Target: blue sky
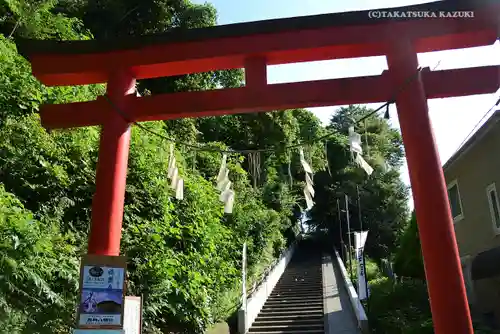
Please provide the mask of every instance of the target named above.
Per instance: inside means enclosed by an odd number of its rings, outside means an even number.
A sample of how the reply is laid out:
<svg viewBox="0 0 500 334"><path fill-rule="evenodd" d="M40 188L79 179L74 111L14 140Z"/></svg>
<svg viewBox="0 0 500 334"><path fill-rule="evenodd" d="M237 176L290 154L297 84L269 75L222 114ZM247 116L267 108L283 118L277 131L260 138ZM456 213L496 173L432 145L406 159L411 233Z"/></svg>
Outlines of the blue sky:
<svg viewBox="0 0 500 334"><path fill-rule="evenodd" d="M218 24L226 24L287 17L311 15L328 13L393 7L430 2L414 0L351 0L347 1L333 0L213 0L208 1L216 7L218 14ZM492 106L498 98L499 93L495 94L481 95L455 98L429 100L429 111L441 160L443 164L450 158L477 123ZM388 67L384 56L364 58L281 65L268 67L268 83L276 83L305 81L379 74ZM419 60L420 66L433 68L438 64L437 70L500 64L500 44L498 40L493 46L419 54ZM325 123L329 121L330 117L340 106L335 107L313 108L309 109ZM399 128L395 107L391 105L392 126ZM402 177L405 183L409 185L409 179L406 164L402 169ZM204 3L205 1L194 0L195 3ZM379 107L378 103L367 107ZM480 78L471 78L471 80L480 80Z"/></svg>

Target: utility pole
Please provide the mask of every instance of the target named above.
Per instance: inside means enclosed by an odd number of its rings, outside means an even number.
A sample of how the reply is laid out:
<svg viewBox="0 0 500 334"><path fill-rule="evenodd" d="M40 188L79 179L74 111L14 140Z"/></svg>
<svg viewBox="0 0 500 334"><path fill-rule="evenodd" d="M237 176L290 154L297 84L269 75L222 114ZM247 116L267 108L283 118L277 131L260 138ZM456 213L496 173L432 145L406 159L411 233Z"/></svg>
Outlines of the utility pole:
<svg viewBox="0 0 500 334"><path fill-rule="evenodd" d="M352 272L352 255L351 248L352 250L351 239L350 220L349 214L349 210L348 205L349 205L348 200L348 196L349 195L345 194L345 198L346 212L347 223L348 233L347 232L348 238L348 257L349 269L351 277L351 279L353 275Z"/></svg>
<svg viewBox="0 0 500 334"><path fill-rule="evenodd" d="M247 259L247 245L245 241L243 245L242 258L242 307L245 313L247 312L247 296L246 283Z"/></svg>
<svg viewBox="0 0 500 334"><path fill-rule="evenodd" d="M340 242L342 258L345 262L345 249L343 238L342 228L342 224L340 208L339 199L337 199L337 204L338 218L340 233Z"/></svg>
<svg viewBox="0 0 500 334"><path fill-rule="evenodd" d="M358 209L360 228L360 232L364 231L363 230L362 214L361 207L360 196L359 187L360 186L356 185L357 194L358 198ZM367 301L369 298L369 294L368 283L366 273L366 263L364 254L364 250L359 250L363 252L362 254L363 258L363 268L365 275L365 281L366 295Z"/></svg>
<svg viewBox="0 0 500 334"><path fill-rule="evenodd" d="M360 196L359 187L360 186L356 185L358 205L358 213L359 217L360 231L363 231L363 225L362 218L361 207Z"/></svg>

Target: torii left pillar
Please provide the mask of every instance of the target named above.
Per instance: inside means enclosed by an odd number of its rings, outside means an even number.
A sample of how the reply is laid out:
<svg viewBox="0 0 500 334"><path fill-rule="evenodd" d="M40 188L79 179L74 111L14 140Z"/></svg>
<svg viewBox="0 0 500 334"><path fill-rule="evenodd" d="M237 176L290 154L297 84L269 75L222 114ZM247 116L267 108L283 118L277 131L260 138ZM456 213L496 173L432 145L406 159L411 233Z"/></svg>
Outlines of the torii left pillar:
<svg viewBox="0 0 500 334"><path fill-rule="evenodd" d="M120 244L122 225L128 159L131 130L131 126L116 110L110 110L102 126L100 137L100 145L96 176L96 190L93 198L92 209L92 219L88 247L88 254L114 256L118 256L120 252ZM127 108L127 101L135 95L135 78L130 71L125 70L111 73L107 84L107 94L114 106L126 112Z"/></svg>

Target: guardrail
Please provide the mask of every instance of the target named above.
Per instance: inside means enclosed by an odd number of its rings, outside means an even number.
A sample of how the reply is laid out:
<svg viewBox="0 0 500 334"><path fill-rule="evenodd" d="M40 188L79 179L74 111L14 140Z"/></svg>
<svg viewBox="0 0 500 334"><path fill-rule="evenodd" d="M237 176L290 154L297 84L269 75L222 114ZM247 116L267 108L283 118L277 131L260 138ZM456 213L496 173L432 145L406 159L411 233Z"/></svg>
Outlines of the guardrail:
<svg viewBox="0 0 500 334"><path fill-rule="evenodd" d="M353 310L359 327L363 333L369 333L368 323L368 319L366 313L362 304L359 298L355 288L348 274L344 264L339 254L334 247L334 250L338 265L340 269L343 280L346 287Z"/></svg>

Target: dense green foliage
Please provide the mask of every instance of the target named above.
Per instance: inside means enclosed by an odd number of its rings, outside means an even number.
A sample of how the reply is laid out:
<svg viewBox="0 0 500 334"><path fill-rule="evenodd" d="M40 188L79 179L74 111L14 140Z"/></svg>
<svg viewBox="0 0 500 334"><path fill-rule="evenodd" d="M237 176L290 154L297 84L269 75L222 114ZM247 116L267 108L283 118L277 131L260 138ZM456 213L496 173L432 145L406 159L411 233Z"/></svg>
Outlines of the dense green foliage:
<svg viewBox="0 0 500 334"><path fill-rule="evenodd" d="M418 227L415 212L413 212L410 221L403 234L399 243L399 247L394 257L394 271L398 276L425 279L425 274L418 231Z"/></svg>
<svg viewBox="0 0 500 334"><path fill-rule="evenodd" d="M403 154L402 141L399 133L390 127L384 118L373 116L357 126L356 131L362 135L365 160L374 168L373 174L368 177L364 171L353 163L351 155L346 148L348 127L354 124L353 120L361 118L371 111L365 108L351 106L347 108L342 108L332 119L328 129L339 132L336 136L330 138L326 144L326 148L330 172L326 170L315 174L316 206L310 211L311 221L317 228L327 228L336 245L340 250L340 231L345 244L348 243L346 216L346 208L344 194L349 196L348 206L351 231L369 230L365 248L368 256L378 260L389 256L396 248L399 237L406 223L408 214L407 208L408 192L400 177L399 168L402 164ZM339 200L341 224L339 224L339 212L336 207ZM361 205L361 220L358 212ZM356 186L359 188L359 202Z"/></svg>
<svg viewBox="0 0 500 334"><path fill-rule="evenodd" d="M383 276L377 264L374 260L365 257L365 261L366 277L368 281L370 281L383 277ZM358 261L354 259L353 259L351 263L351 266L346 268L348 271L354 284L357 284L357 271Z"/></svg>
<svg viewBox="0 0 500 334"><path fill-rule="evenodd" d="M361 117L370 111L364 108L342 108L326 129L312 113L301 109L252 114L146 123L149 129L185 143L213 148L209 151L197 151L182 145L175 146L177 164L185 183L185 200L176 201L166 177L169 143L140 128L133 127L126 193L121 252L128 257L128 294L144 296L144 333L200 333L213 322L227 318L239 304L242 244L248 243L249 286L266 267L299 233L299 221L305 204L303 199L304 175L296 149L286 150L285 146L301 143L315 173L316 205L310 213L309 226L328 229L335 242L340 242L336 203L346 192L350 197L349 209L352 229L361 229L355 185L360 185L363 227L370 230L366 252L375 259L388 256L394 249L407 215L407 191L399 179L398 169L403 155L400 135L383 119L374 116L357 130L368 137L368 162L376 169L370 178L351 161L346 135L351 119ZM31 74L30 64L17 53L14 38L69 39L108 39L215 25L216 11L211 5L195 5L186 0L105 0L2 0L0 7L0 327L10 333L68 333L74 322L77 300L79 256L86 253L100 129L95 127L49 132L42 128L37 113L41 104L91 100L105 92L104 85L48 88L40 84ZM136 85L141 94L177 92L241 86L242 72L237 70L206 73L141 81ZM214 183L221 159L217 149L272 149L254 156L231 154L229 158L230 178L237 196L233 214L225 216ZM332 132L326 142L316 141L328 132Z"/></svg>
<svg viewBox="0 0 500 334"><path fill-rule="evenodd" d="M74 315L76 298L65 298L64 291L74 291L78 285L78 273L75 269L78 265L75 249L67 244L71 240L69 235L64 236L60 234L57 227L52 224L42 223L34 219L32 214L11 194L7 193L2 185L0 185L0 273L0 311L1 309L0 325L3 333L33 333L37 332L50 333L61 332Z"/></svg>
<svg viewBox="0 0 500 334"><path fill-rule="evenodd" d="M374 280L370 274L367 266L367 271L371 294L367 307L369 322L373 333L410 334L415 333L434 333L432 322L432 316L430 308L424 268L417 223L415 211L398 241L398 247L393 256L394 260L393 268L397 279L390 279L386 277L378 277ZM473 314L474 333L489 334L498 333L498 330L494 330L485 325L479 314ZM371 262L372 266L377 264Z"/></svg>
<svg viewBox="0 0 500 334"><path fill-rule="evenodd" d="M426 285L424 281L416 279L405 279L401 281L394 282L386 278L380 278L369 282L371 295L368 304L368 317L370 324L373 333L408 334L430 334L434 333Z"/></svg>

